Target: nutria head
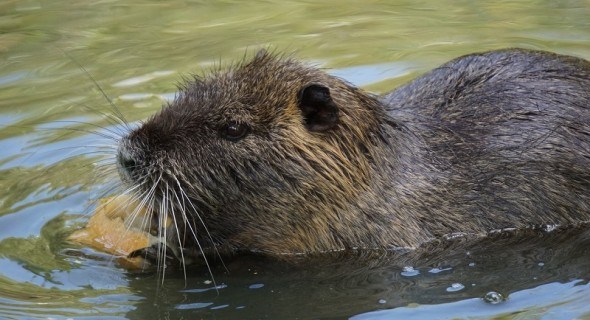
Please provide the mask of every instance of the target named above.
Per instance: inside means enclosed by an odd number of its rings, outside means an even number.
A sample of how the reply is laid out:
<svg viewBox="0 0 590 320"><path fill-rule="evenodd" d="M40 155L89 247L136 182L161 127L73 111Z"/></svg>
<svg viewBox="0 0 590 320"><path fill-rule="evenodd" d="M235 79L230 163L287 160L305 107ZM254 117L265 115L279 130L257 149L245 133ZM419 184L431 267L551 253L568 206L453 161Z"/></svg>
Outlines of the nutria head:
<svg viewBox="0 0 590 320"><path fill-rule="evenodd" d="M379 123L385 113L376 98L339 79L285 57L277 57L262 51L252 60L220 72L188 82L173 102L126 136L119 145L118 160L122 177L132 191L159 212L172 218L178 238L187 245L187 241L196 240L199 247L231 250L242 249L273 254L313 252L341 249L355 245L375 245L365 234L372 232L368 226L349 227L358 223L351 206L359 196L371 188L372 164L382 151L384 143L392 143L391 137L385 138Z"/></svg>

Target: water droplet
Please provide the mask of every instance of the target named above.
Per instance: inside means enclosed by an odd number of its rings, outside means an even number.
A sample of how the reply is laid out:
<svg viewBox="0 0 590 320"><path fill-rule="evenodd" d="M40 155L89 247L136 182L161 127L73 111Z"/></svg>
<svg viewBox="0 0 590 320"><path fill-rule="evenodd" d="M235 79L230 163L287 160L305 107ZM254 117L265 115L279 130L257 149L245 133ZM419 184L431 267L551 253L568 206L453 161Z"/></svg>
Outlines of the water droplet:
<svg viewBox="0 0 590 320"><path fill-rule="evenodd" d="M199 309L207 307L213 304L212 302L206 302L204 303L192 303L176 305L175 308L175 309L180 310L186 310Z"/></svg>
<svg viewBox="0 0 590 320"><path fill-rule="evenodd" d="M539 262L538 265L539 266L541 267L545 265L543 262Z"/></svg>
<svg viewBox="0 0 590 320"><path fill-rule="evenodd" d="M560 226L558 225L545 225L543 229L547 232L551 232L555 230Z"/></svg>
<svg viewBox="0 0 590 320"><path fill-rule="evenodd" d="M473 262L472 262L468 264L470 267L474 267L476 264Z"/></svg>
<svg viewBox="0 0 590 320"><path fill-rule="evenodd" d="M459 283L453 283L453 284L445 290L448 292L456 292L461 290L465 288L465 286L463 284Z"/></svg>
<svg viewBox="0 0 590 320"><path fill-rule="evenodd" d="M491 292L486 293L484 297L483 298L484 301L491 304L497 304L505 300L505 299L502 294L499 293L494 291L489 291Z"/></svg>
<svg viewBox="0 0 590 320"><path fill-rule="evenodd" d="M387 301L385 299L381 299L377 302L380 304L385 304Z"/></svg>
<svg viewBox="0 0 590 320"><path fill-rule="evenodd" d="M445 268L436 268L436 267L431 269L427 272L435 274L445 271L451 270L453 269L449 267Z"/></svg>
<svg viewBox="0 0 590 320"><path fill-rule="evenodd" d="M211 310L215 310L227 308L230 305L228 304L222 304L224 305L215 306L210 308Z"/></svg>
<svg viewBox="0 0 590 320"><path fill-rule="evenodd" d="M417 270L410 266L405 266L407 267L403 267L403 271L401 273L402 276L411 277L416 276L420 274L419 270Z"/></svg>

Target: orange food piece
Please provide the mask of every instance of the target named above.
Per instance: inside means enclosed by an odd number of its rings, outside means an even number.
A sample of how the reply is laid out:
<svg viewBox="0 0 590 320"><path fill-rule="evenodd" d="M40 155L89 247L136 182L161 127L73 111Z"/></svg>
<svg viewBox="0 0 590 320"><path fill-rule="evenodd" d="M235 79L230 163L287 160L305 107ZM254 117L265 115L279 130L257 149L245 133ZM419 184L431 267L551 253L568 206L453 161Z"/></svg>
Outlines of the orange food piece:
<svg viewBox="0 0 590 320"><path fill-rule="evenodd" d="M151 218L148 210L142 207L128 196L121 195L113 197L101 199L99 205L85 227L73 233L68 239L72 242L88 246L97 250L111 254L125 260L120 262L129 267L141 267L145 261L140 257L129 258L128 255L134 251L148 247L158 239L151 235L148 229L150 226Z"/></svg>

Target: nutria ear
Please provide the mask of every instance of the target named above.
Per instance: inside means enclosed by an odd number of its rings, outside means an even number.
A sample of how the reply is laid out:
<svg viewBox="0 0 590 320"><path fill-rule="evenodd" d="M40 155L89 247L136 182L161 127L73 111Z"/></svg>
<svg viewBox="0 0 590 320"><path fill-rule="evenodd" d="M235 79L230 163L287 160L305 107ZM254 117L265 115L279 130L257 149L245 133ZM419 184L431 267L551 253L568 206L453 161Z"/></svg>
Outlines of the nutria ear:
<svg viewBox="0 0 590 320"><path fill-rule="evenodd" d="M316 131L316 132L329 130L337 125L339 121L339 111L338 107L334 102L331 97L329 88L316 84L310 84L302 89L299 94L299 99L298 103L303 115L306 128L311 131Z"/></svg>

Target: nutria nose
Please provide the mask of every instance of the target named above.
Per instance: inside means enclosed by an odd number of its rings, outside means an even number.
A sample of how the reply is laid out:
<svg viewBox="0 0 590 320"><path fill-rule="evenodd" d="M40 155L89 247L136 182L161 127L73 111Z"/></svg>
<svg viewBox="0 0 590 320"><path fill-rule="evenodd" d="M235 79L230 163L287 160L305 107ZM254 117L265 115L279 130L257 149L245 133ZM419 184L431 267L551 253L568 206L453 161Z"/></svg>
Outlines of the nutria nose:
<svg viewBox="0 0 590 320"><path fill-rule="evenodd" d="M117 153L117 159L118 165L122 174L129 178L133 176L133 173L137 171L138 167L138 160L129 149L126 145L123 144L119 146Z"/></svg>

